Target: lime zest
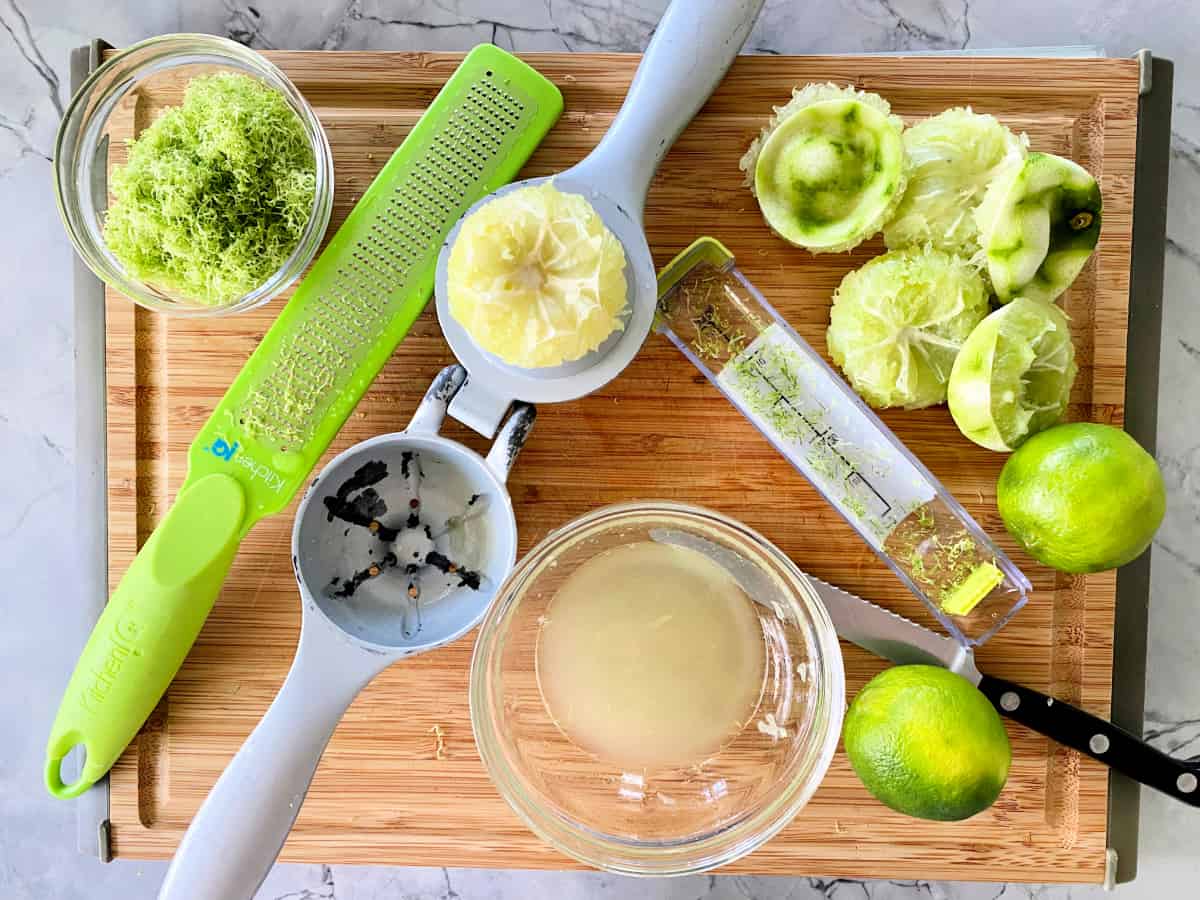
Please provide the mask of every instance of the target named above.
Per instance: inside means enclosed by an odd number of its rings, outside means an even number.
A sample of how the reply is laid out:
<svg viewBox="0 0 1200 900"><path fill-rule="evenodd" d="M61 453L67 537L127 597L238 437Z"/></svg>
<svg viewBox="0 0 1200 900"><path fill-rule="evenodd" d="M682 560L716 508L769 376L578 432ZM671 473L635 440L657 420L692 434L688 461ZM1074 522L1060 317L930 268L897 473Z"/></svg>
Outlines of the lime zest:
<svg viewBox="0 0 1200 900"><path fill-rule="evenodd" d="M976 566L972 572L959 584L944 595L941 602L942 609L951 615L960 616L968 615L992 590L1004 581L1004 575L994 562L983 562Z"/></svg>
<svg viewBox="0 0 1200 900"><path fill-rule="evenodd" d="M246 75L223 71L190 80L181 105L169 108L129 143L127 162L113 169L110 179L112 198L104 223L104 242L130 275L162 290L211 307L225 305L263 285L296 249L311 216L316 187L315 155L300 118L280 92Z"/></svg>
<svg viewBox="0 0 1200 900"><path fill-rule="evenodd" d="M931 529L934 525L934 519L928 508L927 504L923 504L916 510L917 520L918 524L922 527Z"/></svg>

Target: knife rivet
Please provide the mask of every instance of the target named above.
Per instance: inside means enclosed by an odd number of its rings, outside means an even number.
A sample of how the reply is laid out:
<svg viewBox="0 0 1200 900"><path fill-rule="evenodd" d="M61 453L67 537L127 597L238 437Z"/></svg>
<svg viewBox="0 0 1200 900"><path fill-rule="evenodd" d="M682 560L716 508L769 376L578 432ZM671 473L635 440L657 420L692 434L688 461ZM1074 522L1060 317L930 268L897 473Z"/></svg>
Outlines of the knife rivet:
<svg viewBox="0 0 1200 900"><path fill-rule="evenodd" d="M1197 776L1191 773L1182 773L1177 780L1177 786L1180 792L1185 793L1191 793L1195 791L1200 784L1198 781Z"/></svg>
<svg viewBox="0 0 1200 900"><path fill-rule="evenodd" d="M1089 747L1092 753L1099 755L1103 754L1108 751L1110 744L1109 738L1103 734L1094 734L1089 742Z"/></svg>
<svg viewBox="0 0 1200 900"><path fill-rule="evenodd" d="M1020 706L1020 698L1015 692L1007 691L1000 696L1000 705L1003 710L1009 712L1015 711Z"/></svg>

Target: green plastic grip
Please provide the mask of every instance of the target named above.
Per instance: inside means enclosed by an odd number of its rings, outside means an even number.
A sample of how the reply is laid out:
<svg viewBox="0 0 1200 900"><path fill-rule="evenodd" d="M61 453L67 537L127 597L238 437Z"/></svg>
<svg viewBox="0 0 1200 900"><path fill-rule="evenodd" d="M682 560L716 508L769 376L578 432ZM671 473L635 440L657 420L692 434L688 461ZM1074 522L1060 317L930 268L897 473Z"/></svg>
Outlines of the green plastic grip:
<svg viewBox="0 0 1200 900"><path fill-rule="evenodd" d="M67 799L81 795L110 769L167 689L199 633L231 565L242 534L246 508L245 492L237 479L220 473L206 476L184 490L132 562L97 622L71 677L47 742L45 777L47 789L56 797ZM61 763L70 750L81 744L87 753L79 779L69 784L62 782Z"/></svg>

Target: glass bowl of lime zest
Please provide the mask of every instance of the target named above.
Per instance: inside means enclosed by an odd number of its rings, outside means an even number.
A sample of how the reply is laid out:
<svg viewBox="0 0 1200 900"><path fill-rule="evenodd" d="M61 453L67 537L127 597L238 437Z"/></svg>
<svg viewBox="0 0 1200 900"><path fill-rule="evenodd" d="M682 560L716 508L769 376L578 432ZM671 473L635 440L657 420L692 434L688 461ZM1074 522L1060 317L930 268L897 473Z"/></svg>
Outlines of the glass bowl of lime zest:
<svg viewBox="0 0 1200 900"><path fill-rule="evenodd" d="M65 228L79 256L100 279L146 308L187 316L213 316L248 310L271 301L294 282L316 255L330 218L333 195L333 162L328 140L314 111L284 73L259 53L227 39L203 34L173 34L150 38L112 56L86 79L70 101L57 135L53 167L56 197Z"/></svg>

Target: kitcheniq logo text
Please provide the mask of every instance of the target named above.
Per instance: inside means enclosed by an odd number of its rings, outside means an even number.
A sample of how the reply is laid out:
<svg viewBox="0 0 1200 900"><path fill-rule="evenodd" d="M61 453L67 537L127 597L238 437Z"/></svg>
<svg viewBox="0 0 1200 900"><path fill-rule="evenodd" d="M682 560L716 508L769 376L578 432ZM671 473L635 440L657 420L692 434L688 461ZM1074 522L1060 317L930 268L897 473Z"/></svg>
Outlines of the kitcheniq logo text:
<svg viewBox="0 0 1200 900"><path fill-rule="evenodd" d="M104 637L106 644L102 663L90 673L90 680L81 692L80 700L84 709L92 713L97 713L109 694L126 661L131 657L142 655L135 642L143 631L142 625L131 616L128 615L117 620Z"/></svg>
<svg viewBox="0 0 1200 900"><path fill-rule="evenodd" d="M226 438L220 437L202 449L222 460L245 469L251 481L262 480L267 489L280 493L284 488L284 479L271 467L252 458L244 453L239 455L240 445L238 441L229 442Z"/></svg>

